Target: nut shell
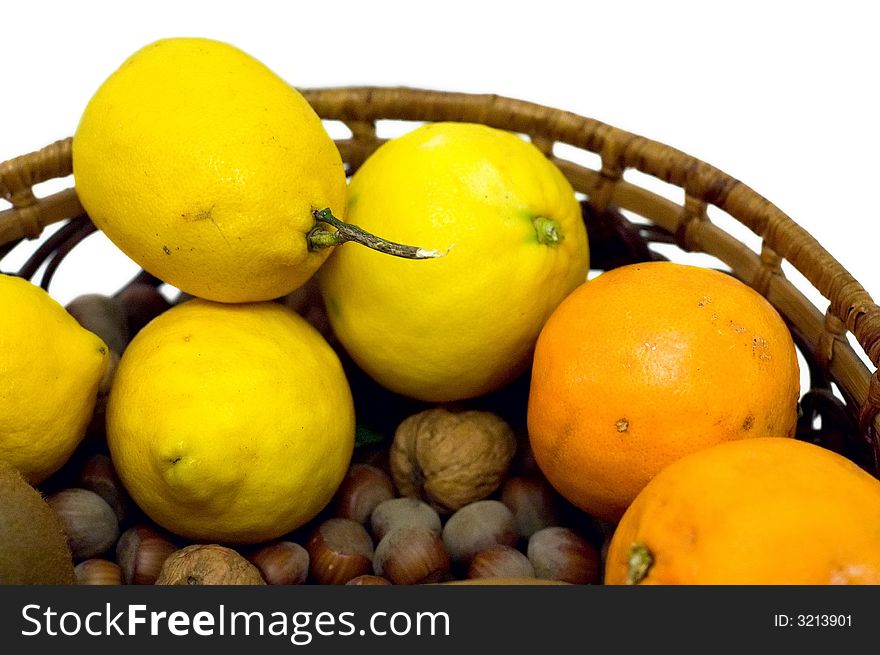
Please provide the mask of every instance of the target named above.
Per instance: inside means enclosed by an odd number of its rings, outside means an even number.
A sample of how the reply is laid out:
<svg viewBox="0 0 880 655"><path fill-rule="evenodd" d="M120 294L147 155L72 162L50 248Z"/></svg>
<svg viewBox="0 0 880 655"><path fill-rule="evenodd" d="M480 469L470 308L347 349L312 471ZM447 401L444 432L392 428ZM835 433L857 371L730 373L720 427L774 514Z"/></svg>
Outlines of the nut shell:
<svg viewBox="0 0 880 655"><path fill-rule="evenodd" d="M555 526L536 531L529 540L527 548L527 555L533 566L537 577L567 582L573 584L596 584L600 578L600 555L598 549L590 542L574 531L565 527Z"/></svg>
<svg viewBox="0 0 880 655"><path fill-rule="evenodd" d="M49 495L46 500L59 516L74 559L78 561L97 557L109 551L115 544L119 536L119 522L116 514L109 504L95 492L80 488L66 488Z"/></svg>
<svg viewBox="0 0 880 655"><path fill-rule="evenodd" d="M289 541L278 541L262 547L248 556L249 560L259 569L262 576L269 585L299 585L305 583L309 572L310 559L308 551L302 545Z"/></svg>
<svg viewBox="0 0 880 655"><path fill-rule="evenodd" d="M165 560L160 574L155 584L160 585L266 585L257 568L235 550L216 544L194 544L176 551Z"/></svg>
<svg viewBox="0 0 880 655"><path fill-rule="evenodd" d="M377 543L389 532L399 526L422 526L440 534L442 529L441 519L437 511L422 500L409 497L399 497L382 502L374 510L370 518L371 531Z"/></svg>
<svg viewBox="0 0 880 655"><path fill-rule="evenodd" d="M123 578L121 569L116 563L106 559L98 558L84 560L76 565L74 569L77 585L119 585L123 584Z"/></svg>
<svg viewBox="0 0 880 655"><path fill-rule="evenodd" d="M386 578L376 575L367 574L358 576L348 581L345 585L354 586L384 586L391 585L391 582Z"/></svg>
<svg viewBox="0 0 880 655"><path fill-rule="evenodd" d="M384 501L394 498L394 490L391 478L383 471L377 467L364 463L355 463L350 466L334 497L334 516L341 518L348 518L363 524L369 520L374 509Z"/></svg>
<svg viewBox="0 0 880 655"><path fill-rule="evenodd" d="M534 568L525 554L510 546L498 544L482 550L472 558L467 575L468 579L483 578L535 578Z"/></svg>
<svg viewBox="0 0 880 655"><path fill-rule="evenodd" d="M487 497L497 489L508 471L516 450L516 439L512 428L500 417L490 412L475 410L453 412L443 408L432 408L408 417L397 427L389 455L389 463L393 480L401 495L422 498L442 514L449 514L470 503Z"/></svg>
<svg viewBox="0 0 880 655"><path fill-rule="evenodd" d="M156 530L146 525L135 525L123 532L116 544L116 560L121 568L125 584L151 585L155 583L159 576L165 560L178 549L176 545Z"/></svg>
<svg viewBox="0 0 880 655"><path fill-rule="evenodd" d="M351 519L331 518L324 522L316 528L306 545L310 560L309 573L312 580L318 584L341 585L358 576L372 573L373 543L369 534L361 523Z"/></svg>
<svg viewBox="0 0 880 655"><path fill-rule="evenodd" d="M450 569L451 562L442 540L436 532L423 526L411 526L403 525L394 529L384 536L376 546L373 562L375 574L387 578L392 584L399 585L420 584L439 581L447 575Z"/></svg>
<svg viewBox="0 0 880 655"><path fill-rule="evenodd" d="M170 308L171 304L161 293L157 288L150 284L139 282L133 282L125 287L119 294L118 299L124 311L129 334L132 338L155 317Z"/></svg>
<svg viewBox="0 0 880 655"><path fill-rule="evenodd" d="M456 564L468 566L475 555L486 548L498 544L513 546L517 543L518 537L513 514L504 504L496 500L482 500L470 504L460 509L448 519L443 529L442 538L449 555Z"/></svg>
<svg viewBox="0 0 880 655"><path fill-rule="evenodd" d="M79 487L95 492L103 498L113 509L120 521L124 520L131 500L118 477L111 459L108 455L98 452L87 459L80 472L77 481Z"/></svg>
<svg viewBox="0 0 880 655"><path fill-rule="evenodd" d="M528 539L536 532L544 528L560 525L562 513L560 497L544 478L536 476L518 476L509 478L503 484L500 496L501 501L513 512L517 529L521 538Z"/></svg>

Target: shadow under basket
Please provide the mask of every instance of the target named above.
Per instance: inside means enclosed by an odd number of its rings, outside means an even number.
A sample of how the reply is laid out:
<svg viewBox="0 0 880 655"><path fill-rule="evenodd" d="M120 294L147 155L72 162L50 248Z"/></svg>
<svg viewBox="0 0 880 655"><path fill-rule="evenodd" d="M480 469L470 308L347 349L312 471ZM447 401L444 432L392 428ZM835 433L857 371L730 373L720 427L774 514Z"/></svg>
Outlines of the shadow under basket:
<svg viewBox="0 0 880 655"><path fill-rule="evenodd" d="M880 352L880 310L862 286L803 228L748 186L706 163L666 145L569 112L501 96L454 93L406 88L360 87L301 90L332 133L347 133L336 141L350 175L389 135L381 133L386 126L406 130L424 122L457 121L480 123L525 135L564 172L579 196L590 239L591 268L596 272L635 262L669 259L682 262L689 253L700 253L765 296L784 318L809 370L809 386L800 399L797 437L836 451L880 478L880 441L878 423L880 380L876 371ZM71 138L0 164L0 196L12 205L0 212L0 270L27 278L47 289L63 257L96 229L83 210L73 187L41 198L34 195L35 184L71 175ZM45 226L58 222L66 223L40 244L19 271L8 271L3 259L23 240L39 238ZM823 312L786 275L784 264L799 272L829 304ZM722 219L756 237L753 248L722 227ZM144 272L134 279L158 285L162 282ZM657 193L659 186L675 193ZM680 194L680 203L667 196Z"/></svg>

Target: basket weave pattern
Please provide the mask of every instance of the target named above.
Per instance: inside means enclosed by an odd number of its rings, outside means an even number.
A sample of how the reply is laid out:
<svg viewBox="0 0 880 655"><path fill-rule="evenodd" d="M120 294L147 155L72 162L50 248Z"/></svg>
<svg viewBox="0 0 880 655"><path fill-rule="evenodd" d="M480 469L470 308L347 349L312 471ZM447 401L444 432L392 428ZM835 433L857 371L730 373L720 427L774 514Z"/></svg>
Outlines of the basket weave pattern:
<svg viewBox="0 0 880 655"><path fill-rule="evenodd" d="M382 142L375 125L380 120L476 122L524 134L564 172L577 192L585 195L584 214L590 236L592 267L601 269L656 257L649 247L651 242L673 242L683 251L708 253L727 265L732 273L766 297L784 317L810 369L811 389L801 400L802 415L800 435L843 453L877 475L880 470L880 376L871 372L849 342L849 332L876 368L880 359L880 309L859 282L801 226L749 187L712 166L671 147L573 113L505 97L398 88L357 87L302 90L322 119L342 121L352 136L336 141L350 175ZM71 138L0 164L0 195L13 206L0 212L0 262L21 240L38 238L46 226L63 220L68 223L46 240L18 274L31 279L44 262L49 262L41 283L46 288L61 259L80 241L94 231L72 187L40 199L33 194L34 184L71 174ZM763 239L758 253L711 221L706 210L714 205ZM634 169L682 189L684 200L679 204L624 179L627 169ZM783 260L799 271L830 304L823 314L784 276ZM555 144L565 144L601 156L601 168L595 170L554 155ZM648 220L649 225L633 224L618 211L624 209ZM812 418L822 418L822 431L811 432ZM832 392L831 383L836 383L843 401Z"/></svg>

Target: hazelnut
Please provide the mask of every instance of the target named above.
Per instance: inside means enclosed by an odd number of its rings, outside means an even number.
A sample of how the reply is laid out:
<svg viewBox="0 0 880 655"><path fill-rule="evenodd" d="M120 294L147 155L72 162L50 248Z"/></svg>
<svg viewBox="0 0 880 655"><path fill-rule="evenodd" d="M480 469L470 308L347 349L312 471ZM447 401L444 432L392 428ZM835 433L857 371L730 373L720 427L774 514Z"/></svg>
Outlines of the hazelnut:
<svg viewBox="0 0 880 655"><path fill-rule="evenodd" d="M440 517L436 510L423 501L408 497L401 497L384 501L377 506L372 513L370 519L371 530L377 542L394 528L402 525L427 527L440 535L442 526Z"/></svg>
<svg viewBox="0 0 880 655"><path fill-rule="evenodd" d="M266 585L257 568L235 550L216 544L193 544L176 551L166 558L155 585Z"/></svg>
<svg viewBox="0 0 880 655"><path fill-rule="evenodd" d="M394 491L391 479L384 471L372 465L361 463L351 465L345 477L337 490L334 500L335 517L352 519L362 524L369 520L374 509L381 503L394 497Z"/></svg>
<svg viewBox="0 0 880 655"><path fill-rule="evenodd" d="M311 578L319 584L344 584L355 577L372 572L373 544L369 534L361 523L350 519L332 518L325 521L316 528L306 545L310 561L309 570Z"/></svg>
<svg viewBox="0 0 880 655"><path fill-rule="evenodd" d="M74 569L77 584L82 585L119 585L123 584L122 572L119 566L115 563L106 559L96 558L84 560L76 565Z"/></svg>
<svg viewBox="0 0 880 655"><path fill-rule="evenodd" d="M520 537L527 539L538 530L560 524L561 507L558 494L543 478L535 476L521 476L509 478L502 487L500 499L513 513L517 529Z"/></svg>
<svg viewBox="0 0 880 655"><path fill-rule="evenodd" d="M498 544L480 551L472 559L467 574L468 579L481 578L535 578L535 572L531 563L525 554L510 546Z"/></svg>
<svg viewBox="0 0 880 655"><path fill-rule="evenodd" d="M441 408L432 408L408 417L397 427L389 455L389 462L393 480L401 495L422 498L442 514L454 512L465 505L487 497L497 489L508 470L516 450L516 439L512 428L500 417L490 412L474 410L454 412Z"/></svg>
<svg viewBox="0 0 880 655"><path fill-rule="evenodd" d="M460 509L448 519L443 529L442 539L454 563L467 566L475 555L486 548L498 544L513 546L517 543L518 537L513 514L507 506L496 500L481 500L467 505Z"/></svg>
<svg viewBox="0 0 880 655"><path fill-rule="evenodd" d="M167 558L178 549L176 545L157 531L147 525L136 525L126 530L120 537L116 545L116 560L119 564L126 584L150 585L155 583Z"/></svg>
<svg viewBox="0 0 880 655"><path fill-rule="evenodd" d="M155 286L142 282L133 282L120 291L117 297L123 309L129 333L132 338L147 324L154 318L170 308L171 304Z"/></svg>
<svg viewBox="0 0 880 655"><path fill-rule="evenodd" d="M356 577L348 581L345 585L354 586L374 586L391 585L391 582L386 578L377 575L365 574Z"/></svg>
<svg viewBox="0 0 880 655"><path fill-rule="evenodd" d="M99 336L112 352L120 354L124 351L129 340L129 334L125 310L118 299L104 295L92 293L78 296L69 302L66 309L77 321L81 326Z"/></svg>
<svg viewBox="0 0 880 655"><path fill-rule="evenodd" d="M119 523L116 513L102 497L90 490L79 488L68 488L56 492L48 496L46 500L59 516L74 559L79 560L94 558L106 553L115 543L119 535Z"/></svg>
<svg viewBox="0 0 880 655"><path fill-rule="evenodd" d="M309 571L310 556L306 549L301 545L291 541L278 541L262 547L247 557L259 569L264 580L271 585L297 585L302 584L306 581Z"/></svg>
<svg viewBox="0 0 880 655"><path fill-rule="evenodd" d="M377 545L373 559L373 565L376 575L383 576L396 585L411 585L440 581L450 570L450 558L439 535L432 529L422 526L401 525L388 532Z"/></svg>
<svg viewBox="0 0 880 655"><path fill-rule="evenodd" d="M124 519L127 513L130 501L128 495L119 479L114 466L109 456L102 453L97 453L88 458L80 472L77 481L79 487L95 492L105 500L111 507L120 521Z"/></svg>
<svg viewBox="0 0 880 655"><path fill-rule="evenodd" d="M600 571L600 555L596 547L582 536L569 528L556 526L542 529L534 533L529 540L526 553L533 566L537 578L563 581L573 584L594 584L599 581Z"/></svg>

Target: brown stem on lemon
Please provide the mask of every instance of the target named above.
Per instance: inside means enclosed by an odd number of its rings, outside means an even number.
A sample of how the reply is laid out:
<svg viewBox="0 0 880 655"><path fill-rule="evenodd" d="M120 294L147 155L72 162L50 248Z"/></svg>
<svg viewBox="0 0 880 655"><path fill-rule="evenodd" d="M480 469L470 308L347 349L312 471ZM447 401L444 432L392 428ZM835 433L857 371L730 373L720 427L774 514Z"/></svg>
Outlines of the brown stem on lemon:
<svg viewBox="0 0 880 655"><path fill-rule="evenodd" d="M314 251L352 241L386 254L409 259L424 259L442 257L445 253L435 250L426 250L421 248L393 242L374 235L356 226L342 221L335 217L329 208L321 210L313 210L313 216L317 224L307 235L309 250ZM335 231L323 229L325 224L334 227Z"/></svg>
<svg viewBox="0 0 880 655"><path fill-rule="evenodd" d="M630 550L627 562L627 585L634 585L639 584L648 574L650 569L654 563L654 559L649 549L644 544L633 544Z"/></svg>

